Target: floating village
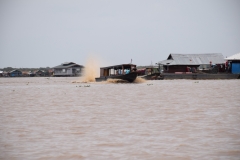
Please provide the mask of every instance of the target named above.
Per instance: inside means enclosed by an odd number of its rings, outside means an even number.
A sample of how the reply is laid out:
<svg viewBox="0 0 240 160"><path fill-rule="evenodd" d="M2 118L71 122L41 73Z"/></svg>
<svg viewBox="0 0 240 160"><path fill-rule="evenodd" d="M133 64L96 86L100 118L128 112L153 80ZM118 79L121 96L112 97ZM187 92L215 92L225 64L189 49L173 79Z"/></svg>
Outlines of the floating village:
<svg viewBox="0 0 240 160"><path fill-rule="evenodd" d="M96 77L96 81L104 81L108 79L119 79L127 81L132 82L138 77L148 80L180 79L240 79L240 53L231 56L226 58L220 53L189 54L174 54L170 53L166 60L160 61L153 65L145 66L138 66L135 64L130 63L128 64L121 64L110 66L103 67L99 68L100 77ZM43 77L48 76L61 77L65 77L82 76L84 66L73 62L66 62L52 68L32 70L21 69L5 70L0 70L0 77Z"/></svg>

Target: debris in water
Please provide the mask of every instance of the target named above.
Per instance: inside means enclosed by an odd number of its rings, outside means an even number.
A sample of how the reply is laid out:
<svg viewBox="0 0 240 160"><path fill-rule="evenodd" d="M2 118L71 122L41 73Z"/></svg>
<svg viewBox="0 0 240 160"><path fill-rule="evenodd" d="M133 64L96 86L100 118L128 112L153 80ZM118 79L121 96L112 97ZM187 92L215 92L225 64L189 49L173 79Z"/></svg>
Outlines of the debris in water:
<svg viewBox="0 0 240 160"><path fill-rule="evenodd" d="M73 81L70 83L82 83L79 81Z"/></svg>

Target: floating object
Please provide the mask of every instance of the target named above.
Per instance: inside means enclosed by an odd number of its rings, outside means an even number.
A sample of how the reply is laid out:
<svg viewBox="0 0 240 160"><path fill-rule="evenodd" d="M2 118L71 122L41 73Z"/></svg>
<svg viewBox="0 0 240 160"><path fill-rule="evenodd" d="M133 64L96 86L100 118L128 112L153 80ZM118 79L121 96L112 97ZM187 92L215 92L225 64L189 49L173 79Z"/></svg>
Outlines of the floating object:
<svg viewBox="0 0 240 160"><path fill-rule="evenodd" d="M132 64L120 64L122 65L117 65L105 67L101 67L100 70L100 77L95 79L97 82L109 80L107 79L115 79L124 80L129 82L133 82L136 79L137 75L136 69L136 65Z"/></svg>

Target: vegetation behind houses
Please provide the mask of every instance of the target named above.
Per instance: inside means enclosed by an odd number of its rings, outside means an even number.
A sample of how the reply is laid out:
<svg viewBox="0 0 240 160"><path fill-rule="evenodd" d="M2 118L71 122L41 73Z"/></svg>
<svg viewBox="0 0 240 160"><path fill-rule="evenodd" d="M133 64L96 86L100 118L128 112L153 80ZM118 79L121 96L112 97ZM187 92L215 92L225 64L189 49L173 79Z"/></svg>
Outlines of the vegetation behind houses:
<svg viewBox="0 0 240 160"><path fill-rule="evenodd" d="M47 67L43 68L45 67L35 68L17 68L7 67L5 68L0 68L1 71L4 71L9 72L13 70L26 71L35 71L39 70L48 71L53 69L54 68Z"/></svg>

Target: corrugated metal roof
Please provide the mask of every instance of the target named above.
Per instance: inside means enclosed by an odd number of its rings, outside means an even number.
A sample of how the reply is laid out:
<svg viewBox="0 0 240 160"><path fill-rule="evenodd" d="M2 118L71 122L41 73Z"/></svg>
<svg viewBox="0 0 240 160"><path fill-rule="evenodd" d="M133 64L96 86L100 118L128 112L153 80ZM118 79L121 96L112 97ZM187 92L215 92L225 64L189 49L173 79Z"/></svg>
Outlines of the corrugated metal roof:
<svg viewBox="0 0 240 160"><path fill-rule="evenodd" d="M34 71L37 72L46 72L43 70L36 70L38 71Z"/></svg>
<svg viewBox="0 0 240 160"><path fill-rule="evenodd" d="M173 62L174 64L174 60L165 60L158 62L159 64L166 65L174 65Z"/></svg>
<svg viewBox="0 0 240 160"><path fill-rule="evenodd" d="M228 60L240 60L240 53L236 53L238 54L235 54L227 58L224 59Z"/></svg>
<svg viewBox="0 0 240 160"><path fill-rule="evenodd" d="M209 64L211 60L212 64L220 64L225 63L225 61L223 55L220 53L208 53L206 54L170 54L167 60L159 62L160 64L173 65L194 65Z"/></svg>
<svg viewBox="0 0 240 160"><path fill-rule="evenodd" d="M65 66L66 65L76 64L73 62L65 62L61 64Z"/></svg>
<svg viewBox="0 0 240 160"><path fill-rule="evenodd" d="M63 69L72 67L76 66L77 67L83 67L83 66L76 64L72 62L70 63L64 63L58 66L52 67L55 69L59 68L57 69ZM67 65L68 64L70 65Z"/></svg>
<svg viewBox="0 0 240 160"><path fill-rule="evenodd" d="M18 72L20 72L23 73L21 71L17 70L13 70L8 73Z"/></svg>

